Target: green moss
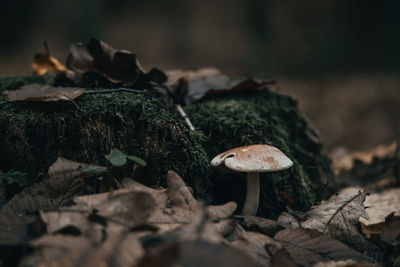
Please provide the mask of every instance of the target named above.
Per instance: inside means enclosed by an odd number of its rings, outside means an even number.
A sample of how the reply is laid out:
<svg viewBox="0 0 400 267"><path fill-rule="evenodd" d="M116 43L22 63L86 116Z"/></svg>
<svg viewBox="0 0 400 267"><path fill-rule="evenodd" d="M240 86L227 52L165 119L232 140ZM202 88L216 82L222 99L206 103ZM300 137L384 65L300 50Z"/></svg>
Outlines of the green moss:
<svg viewBox="0 0 400 267"><path fill-rule="evenodd" d="M261 174L261 198L258 214L265 217L276 217L285 209L283 196L285 196L287 204L299 209L306 210L313 204L324 185L328 180L332 182L333 175L330 166L330 161L326 155L317 133L313 130L298 108L297 103L293 98L267 90L258 90L253 92L234 93L222 96L212 96L199 103L189 105L185 109L196 128L204 132L207 139L204 145L207 154L211 158L222 152L235 147L256 144L270 144L279 148L294 161L294 167L286 171L265 174ZM217 180L215 190L220 202L232 200L242 203L244 199L245 191L244 175L225 174L215 171L213 175Z"/></svg>
<svg viewBox="0 0 400 267"><path fill-rule="evenodd" d="M31 178L41 172L47 172L48 167L60 156L73 160L97 164L106 165L108 161L103 157L113 148L117 148L126 153L143 158L150 165L143 170L141 177L136 177L142 182L149 185L163 185L166 171L172 169L179 173L195 190L200 197L210 200L211 184L208 180L209 160L201 144L204 137L198 132L190 132L181 121L177 120L168 108L154 97L146 95L120 92L116 93L83 95L75 100L79 109L72 103L8 103L0 106L0 169L4 171L16 169L28 174ZM9 89L13 90L26 83L44 81L34 76L30 77L0 78L1 90ZM120 175L125 175L130 172L132 166L127 166L127 170L121 171Z"/></svg>

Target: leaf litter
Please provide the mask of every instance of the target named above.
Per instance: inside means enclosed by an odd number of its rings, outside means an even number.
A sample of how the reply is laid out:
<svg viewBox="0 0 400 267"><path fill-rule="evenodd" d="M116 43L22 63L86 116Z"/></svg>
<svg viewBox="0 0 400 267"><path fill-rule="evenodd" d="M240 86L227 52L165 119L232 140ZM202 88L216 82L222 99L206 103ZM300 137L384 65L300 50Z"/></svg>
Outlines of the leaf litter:
<svg viewBox="0 0 400 267"><path fill-rule="evenodd" d="M27 245L32 248L32 253L24 255L21 266L99 266L174 266L178 265L225 266L335 266L343 264L375 264L374 259L386 264L388 262L376 256L377 248L364 238L358 229L369 217L372 222L378 212L378 205L369 205L366 211L366 192L357 188L346 188L307 212L291 211L282 214L277 221L249 216L233 216L237 205L232 202L215 206L208 206L194 198L191 191L177 174L170 170L167 176L167 188L149 188L129 178L123 179L121 184L107 172L105 167L78 163L59 158L40 182L34 184L13 198L0 211L0 236L0 246L4 248ZM215 69L209 68L192 71L179 70L164 72L155 68L146 73L134 53L124 50L117 50L102 41L92 38L86 46L80 43L71 46L67 62L68 71L47 52L37 54L32 67L39 75L57 73L48 80L48 85L31 85L6 93L10 101L71 101L85 93L93 93L82 87L98 87L119 88L101 91L154 92L168 97L177 105L200 101L213 94L229 94L236 91L271 89L276 83L272 80L259 81L249 78L233 80ZM393 205L380 215L379 228L369 234L380 237L381 245L390 246L393 251L399 250L399 218ZM381 164L369 156L355 155L353 164L346 164L348 173L355 170L359 161L368 166L383 166L375 174L383 169L392 171L397 156L381 156ZM121 153L109 154L111 164L118 166L130 159L141 165L146 164L141 159ZM82 195L88 192L88 186L98 183L104 189L95 189L100 194ZM114 185L105 186L105 181L114 181ZM66 84L77 87L58 87ZM186 114L180 114L185 119L190 121ZM392 263L397 258L390 254ZM7 254L0 253L3 260Z"/></svg>
<svg viewBox="0 0 400 267"><path fill-rule="evenodd" d="M19 222L25 225L4 234L9 227L2 228L0 239L3 246L27 244L34 250L23 258L20 266L76 266L84 264L86 266L113 266L117 263L121 266L153 266L165 262L165 266L173 266L179 263L184 264L195 263L202 266L240 266L246 261L246 266L278 266L283 264L294 266L298 265L311 266L318 262L353 260L357 262L373 263L374 261L326 234L313 232L311 230L284 228L282 224L267 219L248 216L232 216L238 206L232 202L214 206L208 206L193 197L192 193L177 173L169 171L167 175L167 188L151 188L127 178L131 182L125 182L125 187L120 189L98 194L82 195L85 182L81 175L94 175L84 171L88 169L97 169L99 173L107 171L104 167L87 165L60 158L49 169L48 176L52 178L35 185L18 195L3 208L0 214L0 219L8 218L12 221L19 217L22 210L27 211L26 205L37 203ZM39 221L42 230L34 236L27 236L30 229L26 224ZM12 204L21 199L20 209L15 213ZM50 183L53 187L43 189L43 183ZM42 196L43 190L54 194ZM41 186L42 191L34 189ZM57 177L62 180L57 183ZM360 193L361 199L365 193ZM28 198L26 192L30 193Z"/></svg>

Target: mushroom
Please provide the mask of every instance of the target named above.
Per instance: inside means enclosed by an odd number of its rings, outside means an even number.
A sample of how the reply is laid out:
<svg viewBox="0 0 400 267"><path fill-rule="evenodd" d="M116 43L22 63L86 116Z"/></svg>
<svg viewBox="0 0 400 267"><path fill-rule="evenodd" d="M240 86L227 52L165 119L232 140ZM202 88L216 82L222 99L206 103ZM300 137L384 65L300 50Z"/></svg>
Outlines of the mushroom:
<svg viewBox="0 0 400 267"><path fill-rule="evenodd" d="M285 170L291 167L293 163L284 153L274 146L258 144L259 145L254 145L235 148L222 153L213 158L211 162L211 166L231 170L235 172L245 172L247 179L247 193L246 198L242 212L243 215L256 215L259 202L259 173L264 172L271 172Z"/></svg>

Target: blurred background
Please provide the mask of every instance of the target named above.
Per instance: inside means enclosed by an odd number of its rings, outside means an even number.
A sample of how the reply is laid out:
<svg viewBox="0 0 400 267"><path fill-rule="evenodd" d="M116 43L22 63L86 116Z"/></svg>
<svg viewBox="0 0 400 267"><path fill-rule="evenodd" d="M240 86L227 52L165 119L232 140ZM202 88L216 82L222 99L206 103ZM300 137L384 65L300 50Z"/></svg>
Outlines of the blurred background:
<svg viewBox="0 0 400 267"><path fill-rule="evenodd" d="M103 40L116 48L130 50L136 53L145 68L157 67L163 69L192 69L208 66L219 68L222 72L235 77L246 75L273 78L278 81L281 92L292 95L299 100L299 105L320 132L329 150L342 146L355 150L361 150L392 142L396 138L399 126L400 102L400 0L352 0L348 1L320 0L291 1L273 0L201 0L148 0L144 1L78 0L61 1L41 0L0 0L0 76L31 74L30 66L34 52L43 49L43 40L47 41L51 55L65 62L70 44L80 41L85 42L92 36Z"/></svg>

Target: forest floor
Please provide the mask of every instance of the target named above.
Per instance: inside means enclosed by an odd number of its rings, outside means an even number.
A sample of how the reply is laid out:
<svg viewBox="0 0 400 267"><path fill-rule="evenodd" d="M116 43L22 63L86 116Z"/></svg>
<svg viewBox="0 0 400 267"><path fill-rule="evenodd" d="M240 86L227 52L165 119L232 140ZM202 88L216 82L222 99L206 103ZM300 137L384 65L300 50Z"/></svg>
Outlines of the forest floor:
<svg viewBox="0 0 400 267"><path fill-rule="evenodd" d="M287 192L274 187L268 197L276 194L284 211L268 218L242 214L234 200L223 203L208 203L198 198L197 188L184 184L189 180L172 170L166 171L164 186L147 186L137 180L141 168L150 163L134 155L128 155L116 149L101 157L105 166L78 162L60 157L52 163L47 172L39 174L32 183L27 183L20 172L12 170L0 174L0 190L7 190L11 184L18 184L21 189L0 208L0 266L201 266L400 266L400 141L397 116L400 112L398 90L399 78L389 74L372 77L368 75L337 76L320 80L296 80L280 77L278 86L272 81L257 81L249 79L234 82L218 72L209 69L192 72L165 72L155 69L144 72L133 53L123 50L117 50L98 40L92 38L86 52L79 43L72 47L66 68L47 53L38 54L33 69L51 84L28 84L3 92L0 112L30 113L29 104L18 106L16 102L39 102L38 110L49 101L55 103L66 102L75 108L66 115L76 116L78 110L90 109L81 98L105 93L101 90L91 91L93 84L107 87L106 91L136 94L157 106L158 100L167 106L162 117L171 123L172 134L167 132L168 138L176 138L175 134L185 133L181 147L199 138L200 134L194 137L190 119L181 106L196 97L203 98L221 94L223 98L234 91L248 95L265 96L274 100L274 108L286 110L278 114L286 116L277 120L268 108L270 120L264 118L262 107L256 107L256 112L250 114L259 121L260 128L272 128L285 120L296 118L302 127L276 127L281 136L269 139L280 143L300 158L282 180L291 181L300 177L301 182L295 189L307 192L314 190L306 173L318 174L322 185L323 174L333 171L319 169L326 162L321 141L298 113L295 101L276 92L292 95L298 99L300 107L319 130L330 153L335 176L319 189L325 190L334 179L336 191L324 199L315 198L314 205L306 210L296 210L296 200ZM238 100L211 103L224 111L238 109ZM152 120L157 124L162 119L144 112L139 115L131 113L141 121ZM306 144L286 144L294 135L301 135ZM325 159L313 166L298 163L305 159L312 162L315 155ZM116 170L132 163L131 175L124 176ZM175 107L182 122L176 123L167 113ZM123 117L122 103L114 103L119 117ZM250 129L249 135L258 133L251 121L246 121ZM133 98L128 95L122 99L126 107ZM313 153L307 154L302 150L308 147L316 148ZM0 138L9 135L14 138L13 132L0 133ZM202 156L205 160L209 156L202 150ZM195 147L193 154L201 154Z"/></svg>

